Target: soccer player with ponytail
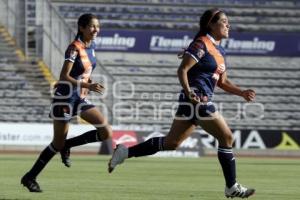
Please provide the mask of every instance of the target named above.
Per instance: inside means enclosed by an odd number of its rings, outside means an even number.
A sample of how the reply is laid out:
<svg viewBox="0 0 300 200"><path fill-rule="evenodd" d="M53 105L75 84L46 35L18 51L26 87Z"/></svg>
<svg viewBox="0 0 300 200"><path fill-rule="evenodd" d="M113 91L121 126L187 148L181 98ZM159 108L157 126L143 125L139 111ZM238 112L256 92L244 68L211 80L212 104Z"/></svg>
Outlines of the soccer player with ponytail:
<svg viewBox="0 0 300 200"><path fill-rule="evenodd" d="M198 124L208 133L212 135L217 139L219 144L218 151L218 158L223 171L226 184L225 187L225 197L236 197L245 198L254 194L255 190L241 185L236 181L236 164L232 149L233 141L233 134L221 114L217 112L212 102L212 98L216 85L227 92L241 97L249 102L255 100L255 93L252 89L243 90L231 82L227 76L225 58L225 51L220 45L221 39L228 38L230 26L227 16L222 10L216 9L211 9L204 12L200 19L200 29L194 39L189 46L181 55L182 61L178 69L177 74L182 87L183 88L179 97L179 106L174 119L170 130L167 136L152 138L144 142L128 148L121 144L117 146L108 165L108 169L111 174L116 166L124 162L124 160L133 157L145 156L154 154L159 151L170 150L174 150L179 147L182 142L193 133Z"/></svg>
<svg viewBox="0 0 300 200"><path fill-rule="evenodd" d="M91 14L82 14L78 20L78 32L73 42L68 47L65 53L65 60L60 74L60 78L56 86L49 116L53 119L54 134L52 142L41 152L38 158L30 170L22 177L21 182L30 192L43 192L36 180L37 177L47 164L57 152L61 152L62 162L69 168L71 164L69 158L70 148L92 142L102 141L111 138L112 130L106 119L98 109L86 99L86 97L89 91L100 93L103 93L104 87L99 83L93 83L90 78L91 74L96 66L95 47L94 40L97 36L100 30L100 26L99 21L95 15ZM69 127L69 122L72 117L80 114L81 118L95 126L96 129L87 132L74 138L66 139Z"/></svg>

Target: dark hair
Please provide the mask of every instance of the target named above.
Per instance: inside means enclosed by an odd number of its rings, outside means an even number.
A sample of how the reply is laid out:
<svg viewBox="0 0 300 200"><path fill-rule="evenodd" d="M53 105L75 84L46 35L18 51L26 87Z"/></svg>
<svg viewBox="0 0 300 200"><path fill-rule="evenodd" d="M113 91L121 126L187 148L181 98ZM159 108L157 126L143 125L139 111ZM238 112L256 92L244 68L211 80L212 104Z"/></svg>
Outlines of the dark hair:
<svg viewBox="0 0 300 200"><path fill-rule="evenodd" d="M79 18L77 22L78 29L75 39L78 39L81 35L82 37L82 34L80 30L80 27L83 27L84 28L89 25L92 19L97 19L97 16L90 13L85 13L87 14L82 14Z"/></svg>
<svg viewBox="0 0 300 200"><path fill-rule="evenodd" d="M194 39L194 40L200 36L204 36L205 35L211 31L209 27L209 26L211 23L215 23L220 19L220 15L224 12L217 8L213 8L205 11L200 18L199 24L200 28L200 29L196 35Z"/></svg>

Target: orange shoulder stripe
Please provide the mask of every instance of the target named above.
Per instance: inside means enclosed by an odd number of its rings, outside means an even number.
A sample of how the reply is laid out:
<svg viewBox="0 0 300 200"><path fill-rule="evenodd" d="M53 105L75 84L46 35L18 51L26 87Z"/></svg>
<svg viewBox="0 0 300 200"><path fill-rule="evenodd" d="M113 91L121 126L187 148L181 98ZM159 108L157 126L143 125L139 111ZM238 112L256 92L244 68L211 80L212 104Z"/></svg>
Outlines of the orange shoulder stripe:
<svg viewBox="0 0 300 200"><path fill-rule="evenodd" d="M215 60L217 64L216 70L215 71L213 77L217 80L219 79L219 75L223 73L225 70L226 69L225 64L225 60L223 56L219 51L214 45L212 41L206 36L202 36L201 39L205 44L208 52L209 52L210 56L211 54Z"/></svg>
<svg viewBox="0 0 300 200"><path fill-rule="evenodd" d="M80 42L75 40L72 44L74 44L77 49L78 49L81 62L82 62L84 69L84 73L82 74L81 81L84 82L88 82L90 78L92 71L92 64L85 50L84 45ZM81 93L80 96L81 98L85 98L87 95L89 90L86 88L80 88Z"/></svg>
<svg viewBox="0 0 300 200"><path fill-rule="evenodd" d="M74 44L76 47L78 49L80 58L85 69L86 70L88 70L92 65L92 64L88 56L82 43L78 41L75 41L71 44Z"/></svg>

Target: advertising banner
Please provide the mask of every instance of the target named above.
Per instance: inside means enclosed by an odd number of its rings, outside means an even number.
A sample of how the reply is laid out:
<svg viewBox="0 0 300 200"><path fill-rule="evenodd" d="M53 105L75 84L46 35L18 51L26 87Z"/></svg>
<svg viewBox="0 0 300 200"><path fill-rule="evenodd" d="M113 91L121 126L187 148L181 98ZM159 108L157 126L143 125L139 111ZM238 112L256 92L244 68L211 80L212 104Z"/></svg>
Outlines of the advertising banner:
<svg viewBox="0 0 300 200"><path fill-rule="evenodd" d="M103 51L136 52L143 53L177 53L188 46L193 39L195 32L187 31L159 30L102 30L100 36L96 38L96 51ZM225 49L228 55L251 55L274 56L300 56L300 38L299 34L291 33L270 33L248 32L231 32L229 38L222 40L221 44Z"/></svg>
<svg viewBox="0 0 300 200"><path fill-rule="evenodd" d="M258 149L295 150L300 151L300 131L294 131L288 130L284 131L278 130L233 130L234 142L233 148L238 149ZM43 146L47 145L51 142L53 134L53 129L52 124L28 124L0 123L0 146L7 146L11 145L18 146ZM203 155L203 149L216 149L218 146L216 139L201 129L197 129L191 136L184 141L176 151L164 151L157 154L154 156L183 157L198 157ZM120 130L113 126L113 136L111 141L106 141L101 143L105 149L100 150L100 153L110 154L117 144L123 144L128 147L135 145L154 137L164 137L168 133L164 131L138 130L140 129L130 130ZM69 130L68 139L93 129L95 128L91 125L71 125ZM85 144L94 147L100 147L100 143L95 143Z"/></svg>
<svg viewBox="0 0 300 200"><path fill-rule="evenodd" d="M233 130L234 141L233 148L238 149L266 149L287 150L300 150L300 131L291 131L269 130ZM216 139L200 129L197 133L201 135L201 138L203 146L210 149L217 148L218 146Z"/></svg>
<svg viewBox="0 0 300 200"><path fill-rule="evenodd" d="M262 150L266 149L287 150L300 150L300 131L260 130L233 130L234 142L233 149L258 149ZM212 149L217 149L218 145L217 140L212 136L208 134L204 131L199 129L182 143L180 147L175 151L170 151L160 152L154 155L156 156L179 157L198 157L203 155L203 148ZM166 135L166 132L152 131L135 131L135 135L131 132L125 131L119 131L118 134L113 136L113 143L116 144L121 143L128 147L131 146L128 142L134 142L138 141L138 143L145 141L153 137L162 137Z"/></svg>
<svg viewBox="0 0 300 200"><path fill-rule="evenodd" d="M48 145L52 141L53 133L53 124L48 124L18 123L19 124L11 123L0 123L0 145L33 146L43 146ZM71 125L69 129L68 138L73 137L93 129L95 128L91 125ZM88 146L99 146L99 143L92 143Z"/></svg>

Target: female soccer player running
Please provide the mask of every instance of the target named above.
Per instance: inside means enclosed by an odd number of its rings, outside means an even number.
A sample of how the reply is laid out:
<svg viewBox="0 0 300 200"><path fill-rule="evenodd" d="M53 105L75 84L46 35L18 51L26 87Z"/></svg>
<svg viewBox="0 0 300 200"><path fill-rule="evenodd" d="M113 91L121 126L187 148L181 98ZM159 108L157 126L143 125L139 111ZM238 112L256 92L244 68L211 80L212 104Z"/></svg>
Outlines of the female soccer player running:
<svg viewBox="0 0 300 200"><path fill-rule="evenodd" d="M218 154L218 158L222 168L226 183L225 192L225 197L238 197L243 198L248 197L254 194L255 190L244 187L236 181L236 168L235 159L232 150L233 136L231 131L224 119L216 110L212 102L211 102L215 86L218 86L225 91L242 97L247 101L253 101L256 93L252 90L243 90L229 81L226 70L224 49L220 45L221 39L228 38L230 26L226 14L222 11L218 9L212 9L204 12L200 19L200 30L192 42L182 55L183 59L177 71L179 80L183 88L179 98L179 106L172 124L170 131L166 137L160 137L152 138L140 144L127 148L121 144L117 146L108 165L109 172L112 172L117 165L122 163L127 158L151 155L159 151L168 150L175 150L188 137L192 134L198 124L207 132L215 137L219 141Z"/></svg>
<svg viewBox="0 0 300 200"><path fill-rule="evenodd" d="M96 66L96 59L94 50L95 46L93 41L96 37L100 30L100 26L99 21L95 15L89 14L82 14L78 20L78 32L76 38L68 47L65 53L65 60L61 72L59 81L56 85L55 95L52 102L50 116L53 120L54 132L53 140L41 153L39 157L31 169L22 177L21 182L31 192L43 192L36 180L38 175L57 152L61 151L62 160L65 165L70 167L69 150L72 147L92 142L101 141L111 138L112 132L111 128L106 119L96 107L89 102L86 98L88 92L91 91L99 93L103 92L104 88L100 83L92 83L90 77L92 72ZM73 116L78 115L83 119L96 127L96 129L70 139L65 140L69 129L69 122Z"/></svg>

